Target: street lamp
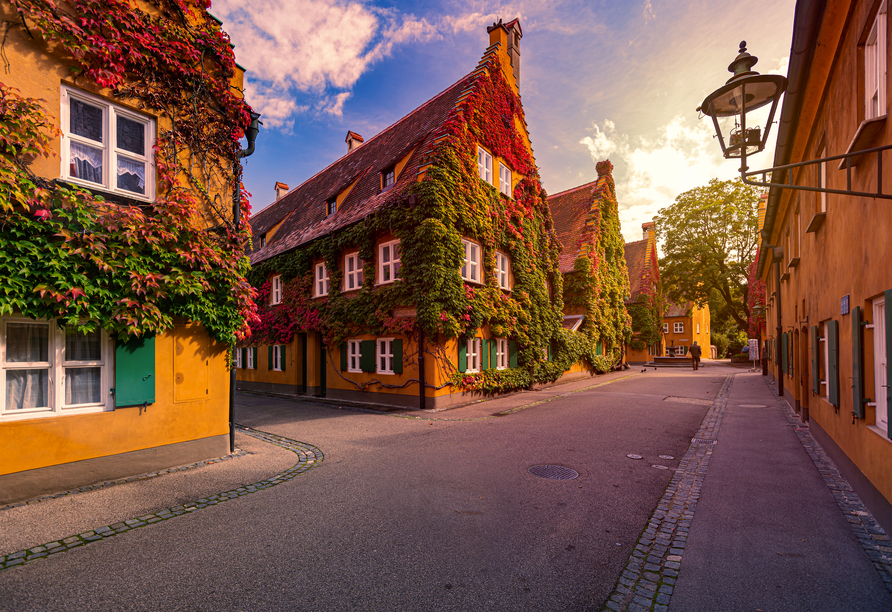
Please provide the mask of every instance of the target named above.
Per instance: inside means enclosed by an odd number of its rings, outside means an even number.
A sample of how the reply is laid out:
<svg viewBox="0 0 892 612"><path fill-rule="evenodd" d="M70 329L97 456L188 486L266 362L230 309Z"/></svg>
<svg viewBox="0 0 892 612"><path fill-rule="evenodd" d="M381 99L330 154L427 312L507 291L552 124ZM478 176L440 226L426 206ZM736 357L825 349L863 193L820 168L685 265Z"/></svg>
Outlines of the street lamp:
<svg viewBox="0 0 892 612"><path fill-rule="evenodd" d="M697 111L711 117L725 158L741 158L741 174L748 170L746 163L747 156L764 150L780 97L786 89L787 79L780 75L762 75L752 69L759 59L746 52L746 44L744 40L740 45L739 54L727 69L734 74L726 84L707 96ZM759 126L747 128L747 113L771 104L771 106L763 132Z"/></svg>

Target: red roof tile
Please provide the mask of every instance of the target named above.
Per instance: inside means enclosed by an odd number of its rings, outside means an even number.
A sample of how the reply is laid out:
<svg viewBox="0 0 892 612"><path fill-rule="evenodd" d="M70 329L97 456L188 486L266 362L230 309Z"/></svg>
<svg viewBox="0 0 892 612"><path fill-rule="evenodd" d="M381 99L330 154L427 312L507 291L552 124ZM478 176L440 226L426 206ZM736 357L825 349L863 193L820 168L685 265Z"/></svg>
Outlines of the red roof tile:
<svg viewBox="0 0 892 612"><path fill-rule="evenodd" d="M669 317L684 317L688 316L688 312L692 306L692 302L687 302L680 305L679 304L667 303L664 306L664 312L663 314L664 318Z"/></svg>
<svg viewBox="0 0 892 612"><path fill-rule="evenodd" d="M642 288L642 282L651 275L647 274L647 257L648 239L641 240L624 244L624 252L629 276L630 288L630 294L629 303L635 302Z"/></svg>
<svg viewBox="0 0 892 612"><path fill-rule="evenodd" d="M561 273L573 272L575 261L579 255L584 239L585 224L590 214L598 180L552 195L547 198L557 237L563 248L559 261L559 268Z"/></svg>

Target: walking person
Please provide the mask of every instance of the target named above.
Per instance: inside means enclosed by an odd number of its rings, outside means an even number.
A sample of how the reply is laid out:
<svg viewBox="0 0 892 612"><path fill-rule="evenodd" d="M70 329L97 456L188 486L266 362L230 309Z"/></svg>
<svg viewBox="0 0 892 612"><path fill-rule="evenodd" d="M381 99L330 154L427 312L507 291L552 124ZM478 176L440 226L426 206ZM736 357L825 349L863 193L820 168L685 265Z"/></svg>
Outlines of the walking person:
<svg viewBox="0 0 892 612"><path fill-rule="evenodd" d="M701 348L695 340L690 348L690 353L692 358L693 368L694 372L698 370L701 354Z"/></svg>

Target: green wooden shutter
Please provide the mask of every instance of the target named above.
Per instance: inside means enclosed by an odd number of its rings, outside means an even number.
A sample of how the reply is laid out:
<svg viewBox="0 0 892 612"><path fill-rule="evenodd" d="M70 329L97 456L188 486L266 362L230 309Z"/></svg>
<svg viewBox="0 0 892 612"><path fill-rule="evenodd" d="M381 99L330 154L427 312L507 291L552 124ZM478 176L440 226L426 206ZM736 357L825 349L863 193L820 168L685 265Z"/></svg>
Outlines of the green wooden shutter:
<svg viewBox="0 0 892 612"><path fill-rule="evenodd" d="M340 367L341 371L347 371L348 353L347 348L347 344L348 343L344 342L340 344Z"/></svg>
<svg viewBox="0 0 892 612"><path fill-rule="evenodd" d="M485 339L481 339L481 349L482 353L481 364L481 371L488 368L489 360L489 341Z"/></svg>
<svg viewBox="0 0 892 612"><path fill-rule="evenodd" d="M467 341L463 339L458 339L458 368L460 373L464 373L467 369Z"/></svg>
<svg viewBox="0 0 892 612"><path fill-rule="evenodd" d="M788 370L788 355L787 346L788 342L786 333L781 334L781 371L787 374Z"/></svg>
<svg viewBox="0 0 892 612"><path fill-rule="evenodd" d="M595 354L599 356L604 354L603 353L603 345L602 340L598 340L596 344Z"/></svg>
<svg viewBox="0 0 892 612"><path fill-rule="evenodd" d="M283 373L286 369L287 357L287 345L279 345L279 352L280 368Z"/></svg>
<svg viewBox="0 0 892 612"><path fill-rule="evenodd" d="M838 321L830 320L826 325L826 333L828 345L829 360L828 369L829 400L835 407L839 407L840 403L839 398L839 374L838 370L839 362L839 348Z"/></svg>
<svg viewBox="0 0 892 612"><path fill-rule="evenodd" d="M115 407L155 403L155 336L150 337L131 338L126 342L116 342L115 355Z"/></svg>
<svg viewBox="0 0 892 612"><path fill-rule="evenodd" d="M885 321L886 373L886 386L885 390L886 396L887 418L887 424L889 411L892 406L892 358L890 358L892 351L892 308L889 307L892 302L892 289L884 291L885 305ZM887 436L892 440L892 427L887 427Z"/></svg>
<svg viewBox="0 0 892 612"><path fill-rule="evenodd" d="M253 369L258 369L258 349L255 345L255 347L251 347L252 353L252 359Z"/></svg>
<svg viewBox="0 0 892 612"><path fill-rule="evenodd" d="M272 345L268 345L268 370L273 370L273 349Z"/></svg>
<svg viewBox="0 0 892 612"><path fill-rule="evenodd" d="M393 370L395 374L403 374L403 362L402 339L395 339L392 341L393 363Z"/></svg>
<svg viewBox="0 0 892 612"><path fill-rule="evenodd" d="M813 391L816 395L820 394L819 348L818 331L817 326L812 326L810 330L811 357L812 371L812 383Z"/></svg>
<svg viewBox="0 0 892 612"><path fill-rule="evenodd" d="M863 372L861 326L861 306L856 306L851 310L852 328L852 362L853 382L852 386L853 398L853 410L857 418L864 418L865 414L864 405Z"/></svg>
<svg viewBox="0 0 892 612"><path fill-rule="evenodd" d="M489 362L490 368L494 369L498 367L498 361L497 340L492 339L488 341L490 345L490 360Z"/></svg>
<svg viewBox="0 0 892 612"><path fill-rule="evenodd" d="M508 340L508 353L509 367L514 368L518 367L517 344L516 340Z"/></svg>
<svg viewBox="0 0 892 612"><path fill-rule="evenodd" d="M361 359L360 357L362 371L368 373L374 373L376 369L376 340L363 340L361 343Z"/></svg>

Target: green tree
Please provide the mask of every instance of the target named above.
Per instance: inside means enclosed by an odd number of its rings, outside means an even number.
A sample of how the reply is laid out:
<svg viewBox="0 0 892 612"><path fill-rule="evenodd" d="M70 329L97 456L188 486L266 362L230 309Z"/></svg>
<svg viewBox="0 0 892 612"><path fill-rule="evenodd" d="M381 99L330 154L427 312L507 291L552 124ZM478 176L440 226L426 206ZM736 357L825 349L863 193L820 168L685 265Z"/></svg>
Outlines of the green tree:
<svg viewBox="0 0 892 612"><path fill-rule="evenodd" d="M660 261L661 275L666 296L672 302L681 303L690 300L702 305L710 301L710 293L714 291L720 299L723 314L727 314L740 330L746 332L749 324L747 274L747 267L755 258L758 245L758 205L760 193L757 188L745 185L740 180L724 181L713 179L708 184L680 194L673 205L660 210L655 220L658 240L662 242L664 256Z"/></svg>

